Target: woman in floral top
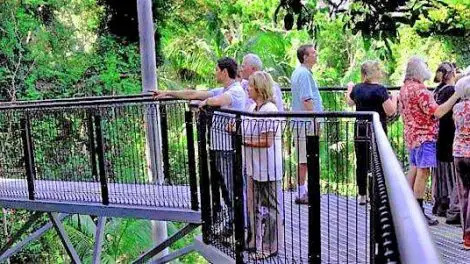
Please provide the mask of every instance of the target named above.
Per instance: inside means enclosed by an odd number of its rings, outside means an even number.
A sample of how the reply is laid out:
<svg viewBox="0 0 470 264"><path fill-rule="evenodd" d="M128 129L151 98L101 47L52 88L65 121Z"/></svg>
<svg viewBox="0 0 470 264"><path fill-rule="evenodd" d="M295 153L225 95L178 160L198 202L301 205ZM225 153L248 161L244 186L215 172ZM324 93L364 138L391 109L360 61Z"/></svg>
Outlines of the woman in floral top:
<svg viewBox="0 0 470 264"><path fill-rule="evenodd" d="M408 174L408 180L418 202L429 225L435 225L439 222L430 216L424 214L423 201L424 194L427 181L430 174L430 168L436 167L436 144L438 124L436 117L439 118L448 112L459 98L456 94L452 95L445 103L438 105L434 99L432 94L422 82L431 78L431 73L427 67L426 63L420 57L412 57L408 62L406 70L405 80L403 85L400 90L400 102L401 112L404 122L405 143L409 151L410 168Z"/></svg>
<svg viewBox="0 0 470 264"><path fill-rule="evenodd" d="M453 149L454 163L456 167L458 193L460 202L463 233L464 247L466 250L470 250L470 180L470 76L466 76L458 81L455 88L455 93L462 97L462 101L455 105L453 109L453 116L456 128Z"/></svg>

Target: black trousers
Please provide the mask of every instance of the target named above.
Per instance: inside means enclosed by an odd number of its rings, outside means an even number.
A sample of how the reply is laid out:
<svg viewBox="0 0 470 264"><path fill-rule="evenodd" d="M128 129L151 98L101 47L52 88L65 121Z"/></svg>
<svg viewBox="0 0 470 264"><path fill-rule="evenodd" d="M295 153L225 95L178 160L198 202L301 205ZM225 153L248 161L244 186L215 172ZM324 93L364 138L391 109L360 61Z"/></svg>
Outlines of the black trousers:
<svg viewBox="0 0 470 264"><path fill-rule="evenodd" d="M355 125L355 142L354 140L356 159L356 182L358 189L359 195L367 195L367 175L370 170L371 154L371 123L364 121L358 121Z"/></svg>

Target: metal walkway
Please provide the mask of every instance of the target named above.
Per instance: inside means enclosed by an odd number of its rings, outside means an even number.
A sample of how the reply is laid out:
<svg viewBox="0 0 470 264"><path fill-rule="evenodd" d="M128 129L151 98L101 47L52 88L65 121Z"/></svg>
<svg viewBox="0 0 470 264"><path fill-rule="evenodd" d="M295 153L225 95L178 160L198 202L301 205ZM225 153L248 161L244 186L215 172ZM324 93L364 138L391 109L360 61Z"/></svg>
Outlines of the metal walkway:
<svg viewBox="0 0 470 264"><path fill-rule="evenodd" d="M470 263L470 251L464 250L462 243L462 228L457 225L451 225L445 224L445 218L441 217L438 217L440 224L436 226L430 227L430 230L434 239L434 243L436 244L436 247L441 254L442 259L443 263L447 263L451 264L456 263ZM426 209L427 213L431 213L431 206L429 203Z"/></svg>
<svg viewBox="0 0 470 264"><path fill-rule="evenodd" d="M362 206L357 203L355 198L348 198L331 194L322 196L321 201L322 254L322 263L370 263L369 254L369 215L370 205ZM308 217L308 206L291 203L294 192L284 192L285 212L285 235L284 252L275 257L250 263L293 263L294 259L298 263L308 263ZM443 263L469 263L470 257L470 251L463 250L461 242L462 232L460 226L447 225L444 218L439 218L440 224L430 228L435 243L441 255ZM219 243L216 247L226 252L231 251ZM431 211L431 205L427 204L426 210Z"/></svg>

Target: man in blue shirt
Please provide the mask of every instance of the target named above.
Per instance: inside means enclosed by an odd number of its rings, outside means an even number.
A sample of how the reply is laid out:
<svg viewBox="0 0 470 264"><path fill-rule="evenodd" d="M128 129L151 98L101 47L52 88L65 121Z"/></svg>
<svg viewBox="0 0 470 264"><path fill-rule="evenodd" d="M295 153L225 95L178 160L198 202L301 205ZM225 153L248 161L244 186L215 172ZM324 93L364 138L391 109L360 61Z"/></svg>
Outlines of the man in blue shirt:
<svg viewBox="0 0 470 264"><path fill-rule="evenodd" d="M317 84L312 75L311 69L315 64L317 60L317 53L313 45L301 45L297 50L297 58L301 64L293 73L291 77L292 101L292 111L296 112L300 112L304 111L309 112L319 112L323 111L322 101ZM299 120L295 120L296 125L294 129L297 133L297 137L295 140L296 146L296 150L298 157L298 196L295 201L298 204L308 204L308 195L306 185L305 185L307 173L306 148L306 134L308 134L312 128L312 120ZM318 124L313 124L314 131L318 131Z"/></svg>
<svg viewBox="0 0 470 264"><path fill-rule="evenodd" d="M222 210L220 203L219 185L222 192L222 196L227 207L229 218L222 232L223 235L229 236L233 234L233 212L232 208L233 194L233 169L234 155L232 144L231 135L226 129L233 119L231 115L225 115L220 112L213 116L211 131L211 151L210 155L211 161L215 168L214 174L211 178L211 184L214 209L219 212ZM231 58L223 58L218 60L215 75L217 82L224 86L206 91L189 90L177 91L158 91L154 93L154 98L158 99L169 97L190 100L202 100L198 106L202 107L206 105L227 108L237 110L244 110L246 97L245 92L238 81L235 80L238 68L237 63Z"/></svg>

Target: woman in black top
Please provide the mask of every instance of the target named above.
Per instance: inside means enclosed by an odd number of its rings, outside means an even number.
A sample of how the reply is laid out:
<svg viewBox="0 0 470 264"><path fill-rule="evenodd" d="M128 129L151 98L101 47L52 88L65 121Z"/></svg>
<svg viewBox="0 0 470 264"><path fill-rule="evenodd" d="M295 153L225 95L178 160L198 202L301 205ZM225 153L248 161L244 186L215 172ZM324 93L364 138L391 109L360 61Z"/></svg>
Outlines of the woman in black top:
<svg viewBox="0 0 470 264"><path fill-rule="evenodd" d="M354 86L350 82L346 96L346 100L350 106L356 105L356 111L373 111L379 114L383 129L387 133L386 120L387 116L391 116L396 113L398 97L390 97L386 88L380 84L383 74L379 62L375 61L366 61L361 66L361 83ZM370 144L371 136L370 123L365 120L358 120L355 125L355 141L356 163L356 178L359 191L359 203L362 205L366 204L367 184L367 176L370 166Z"/></svg>
<svg viewBox="0 0 470 264"><path fill-rule="evenodd" d="M460 224L460 209L459 202L455 187L455 170L453 162L452 150L455 130L455 126L452 117L452 111L450 111L439 120L439 125L438 136L436 145L437 151L437 165L435 173L433 173L434 178L433 183L433 192L434 200L433 213L440 216L447 217L446 222L450 224ZM439 84L434 91L434 97L437 103L441 104L447 101L454 93L454 87L456 79L456 70L454 64L447 62L443 62L437 69L434 81Z"/></svg>

